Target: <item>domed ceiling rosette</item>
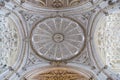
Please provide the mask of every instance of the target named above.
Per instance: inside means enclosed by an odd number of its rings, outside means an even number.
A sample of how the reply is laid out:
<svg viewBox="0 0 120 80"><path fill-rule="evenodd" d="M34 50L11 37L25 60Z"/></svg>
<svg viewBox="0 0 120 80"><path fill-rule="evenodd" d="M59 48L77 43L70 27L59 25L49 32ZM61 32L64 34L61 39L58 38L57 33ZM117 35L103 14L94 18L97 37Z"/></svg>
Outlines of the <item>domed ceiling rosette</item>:
<svg viewBox="0 0 120 80"><path fill-rule="evenodd" d="M66 18L59 17L55 17L53 18L49 18L45 19L42 21L38 22L32 30L31 37L31 45L34 51L40 56L48 60L65 60L70 59L74 57L79 54L83 50L84 46L85 37L84 36L84 32L82 28L82 26L81 26L76 22L70 19Z"/></svg>

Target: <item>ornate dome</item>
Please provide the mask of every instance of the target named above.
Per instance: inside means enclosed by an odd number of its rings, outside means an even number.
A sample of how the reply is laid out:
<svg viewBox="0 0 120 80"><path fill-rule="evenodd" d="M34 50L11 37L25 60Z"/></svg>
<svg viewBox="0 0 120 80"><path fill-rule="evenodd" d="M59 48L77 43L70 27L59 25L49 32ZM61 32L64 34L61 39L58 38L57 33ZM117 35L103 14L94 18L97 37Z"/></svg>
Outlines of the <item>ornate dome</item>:
<svg viewBox="0 0 120 80"><path fill-rule="evenodd" d="M84 46L84 33L82 27L76 22L70 19L66 18L58 17L54 17L56 18L49 18L37 23L33 29L32 32L31 36L32 40L31 42L34 50L41 56L47 59L54 60L62 60L71 58L79 54L83 48Z"/></svg>

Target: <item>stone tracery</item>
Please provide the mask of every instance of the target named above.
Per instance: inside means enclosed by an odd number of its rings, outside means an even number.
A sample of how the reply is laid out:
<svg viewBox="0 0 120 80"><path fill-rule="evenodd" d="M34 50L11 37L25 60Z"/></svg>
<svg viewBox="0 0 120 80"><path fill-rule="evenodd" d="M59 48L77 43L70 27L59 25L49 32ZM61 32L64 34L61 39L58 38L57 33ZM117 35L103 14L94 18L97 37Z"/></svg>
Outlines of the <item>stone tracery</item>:
<svg viewBox="0 0 120 80"><path fill-rule="evenodd" d="M96 29L95 38L96 44L98 51L98 52L102 59L104 63L105 64L109 66L112 70L120 72L118 71L120 71L120 66L119 68L120 64L120 55L119 57L120 53L119 55L120 49L120 41L119 43L120 39L120 34L119 36L120 32L120 21L119 23L120 19L120 15L119 17L120 14L118 13L114 13L110 15L103 19L106 21L101 24L97 26L100 26Z"/></svg>
<svg viewBox="0 0 120 80"><path fill-rule="evenodd" d="M18 50L19 41L19 37L16 26L14 23L10 18L6 18L5 16L1 15L0 16L0 69L1 67L0 71L0 73L2 69L3 71L5 67L13 65L16 59L17 54Z"/></svg>

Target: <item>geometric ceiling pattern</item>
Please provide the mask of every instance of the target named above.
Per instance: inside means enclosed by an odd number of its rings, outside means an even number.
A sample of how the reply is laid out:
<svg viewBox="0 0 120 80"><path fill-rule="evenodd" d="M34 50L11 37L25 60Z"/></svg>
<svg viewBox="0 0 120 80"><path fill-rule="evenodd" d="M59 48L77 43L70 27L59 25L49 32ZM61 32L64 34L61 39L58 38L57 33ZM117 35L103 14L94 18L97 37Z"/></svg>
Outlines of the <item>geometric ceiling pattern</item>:
<svg viewBox="0 0 120 80"><path fill-rule="evenodd" d="M42 56L47 59L52 60L62 60L66 59L66 60L75 56L80 53L80 52L83 48L84 44L84 37L83 30L79 25L79 24L74 21L71 20L66 18L58 17L54 17L56 18L50 18L44 20L44 21L37 23L35 29L34 27L31 35L32 39L31 41L33 42L31 42L34 50L38 53L38 55Z"/></svg>
<svg viewBox="0 0 120 80"><path fill-rule="evenodd" d="M120 0L1 0L0 3L0 79L3 80L120 80L120 34L120 14L119 10Z"/></svg>

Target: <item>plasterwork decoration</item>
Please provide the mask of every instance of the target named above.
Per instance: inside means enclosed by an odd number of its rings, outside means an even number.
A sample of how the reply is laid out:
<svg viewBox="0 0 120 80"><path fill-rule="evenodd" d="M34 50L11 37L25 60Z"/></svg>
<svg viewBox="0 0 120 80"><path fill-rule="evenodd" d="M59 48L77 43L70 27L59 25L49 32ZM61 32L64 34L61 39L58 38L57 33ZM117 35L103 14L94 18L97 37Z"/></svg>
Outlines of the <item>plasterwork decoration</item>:
<svg viewBox="0 0 120 80"><path fill-rule="evenodd" d="M87 48L85 49L84 50L81 54L82 55L77 56L74 60L70 61L70 63L80 64L88 66L92 66L90 67L94 66L90 58L90 56L87 50Z"/></svg>
<svg viewBox="0 0 120 80"><path fill-rule="evenodd" d="M89 1L90 0L25 0L30 2L36 4L42 7L56 8L61 8L68 7L77 6L81 4Z"/></svg>
<svg viewBox="0 0 120 80"><path fill-rule="evenodd" d="M36 80L34 79L39 80L89 80L87 77L82 74L80 74L74 71L69 69L69 70L65 68L53 68L55 69L50 69L46 71L39 74L35 74L37 75L31 77L30 80Z"/></svg>
<svg viewBox="0 0 120 80"><path fill-rule="evenodd" d="M18 50L19 42L19 37L17 29L15 24L12 20L11 18L6 17L2 15L0 15L0 72L1 74L2 70L4 70L5 67L11 66L15 63L18 53L17 55L19 48Z"/></svg>
<svg viewBox="0 0 120 80"><path fill-rule="evenodd" d="M28 12L24 11L23 12L22 10L18 12L24 17L24 19L28 24L29 28L31 28L35 22L44 18L44 16L40 15L35 14L37 15L32 14L28 14Z"/></svg>
<svg viewBox="0 0 120 80"><path fill-rule="evenodd" d="M108 4L113 8L114 4L118 3L118 0L62 0L0 0L0 15L1 13L2 9L5 16L1 15L0 16L0 73L5 72L0 75L0 80L21 80L22 77L25 80L92 80L96 76L97 76L96 80L103 79L103 80L110 79L117 79L113 77L118 77L119 80L119 76L111 73L103 73L108 70L107 65L116 72L120 72L120 67L119 69L120 63L119 56L120 48L119 43L120 39L119 38L120 36L115 35L120 33L119 27L119 15L113 15L116 17L110 16L105 20L109 23L103 23L105 26L100 27L96 30L95 43L99 46L94 49L100 52L100 56L104 56L101 58L105 64L101 69L97 65L97 61L93 61L96 56L92 57L93 56L90 45L90 49L88 49L90 40L94 37L88 34L93 32L91 32L91 25L94 25L94 18L97 17L97 12L102 12L106 15L110 14L107 10ZM23 75L29 72L29 71L33 72L33 76L30 75L30 78ZM55 69L47 69L42 67L52 67ZM34 72L38 68L41 70ZM18 31L21 33L19 37ZM111 74L109 78L107 74ZM71 69L67 68L68 65ZM114 21L114 24L110 23ZM116 27L112 26L116 24ZM75 72L73 68L77 70ZM90 77L86 77L88 74ZM117 18L118 22L115 21ZM94 67L91 69L92 65ZM15 61L17 62L15 65ZM17 54L20 53L20 55ZM84 31L83 29L84 26Z"/></svg>
<svg viewBox="0 0 120 80"><path fill-rule="evenodd" d="M35 54L30 52L29 57L28 55L27 61L24 67L25 68L29 67L43 63L44 63L48 61L45 61L37 56L35 55L33 55Z"/></svg>
<svg viewBox="0 0 120 80"><path fill-rule="evenodd" d="M84 32L81 26L76 22L70 19L66 18L58 17L54 17L56 18L49 18L37 23L33 29L31 35L31 45L34 51L39 55L45 58L45 59L52 60L62 60L69 59L79 54L80 54L80 53L84 47Z"/></svg>
<svg viewBox="0 0 120 80"><path fill-rule="evenodd" d="M95 32L95 44L97 47L97 51L100 55L102 60L103 60L104 64L108 65L111 69L115 71L120 73L120 34L119 36L120 32L120 25L119 27L120 23L120 13L114 13L116 14L112 14L108 16L105 18L104 17L104 22L101 23L103 24L98 25L98 26Z"/></svg>

